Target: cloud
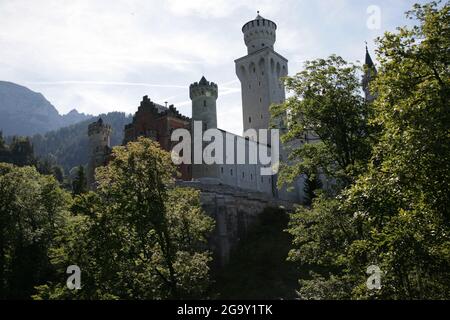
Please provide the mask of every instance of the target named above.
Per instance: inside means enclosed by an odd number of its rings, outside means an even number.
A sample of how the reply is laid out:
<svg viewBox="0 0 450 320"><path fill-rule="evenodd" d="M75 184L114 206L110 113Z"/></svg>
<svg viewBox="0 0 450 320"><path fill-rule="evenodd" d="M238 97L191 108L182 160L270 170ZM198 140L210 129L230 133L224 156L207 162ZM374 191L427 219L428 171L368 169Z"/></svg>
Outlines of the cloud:
<svg viewBox="0 0 450 320"><path fill-rule="evenodd" d="M362 59L364 54L364 40L369 41L387 29L404 24L403 13L414 1L363 0L358 2L351 0L285 0L170 0L166 1L152 0L46 0L38 1L24 0L0 1L0 79L27 85L31 89L43 93L63 114L75 107L80 111L94 114L115 110L135 112L141 98L145 94L158 103L174 103L185 114L190 115L189 84L205 76L219 85L218 114L220 127L236 133L242 132L242 114L240 86L234 71L234 60L246 54L241 28L244 23L255 17L257 9L265 17L277 23L278 27L275 49L289 60L289 68L291 75L301 69L303 61L337 53L350 60ZM366 28L367 8L371 4L379 5L382 13L382 29L374 31Z"/></svg>

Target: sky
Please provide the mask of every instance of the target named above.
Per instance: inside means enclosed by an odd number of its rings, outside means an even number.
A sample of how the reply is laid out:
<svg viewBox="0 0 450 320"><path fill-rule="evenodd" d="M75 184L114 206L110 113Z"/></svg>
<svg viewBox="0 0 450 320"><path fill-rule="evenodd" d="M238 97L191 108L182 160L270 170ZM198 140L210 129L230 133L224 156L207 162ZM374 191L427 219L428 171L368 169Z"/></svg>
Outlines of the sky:
<svg viewBox="0 0 450 320"><path fill-rule="evenodd" d="M151 100L163 105L166 101L188 116L192 115L189 97L189 85L203 76L219 85L219 97L217 103L218 127L237 134L242 134L242 113L240 84L235 74L234 60L247 54L241 29L246 22L254 19L258 10L263 17L272 20L278 25L277 38L274 49L289 60L289 75L301 71L304 61L338 54L348 61L363 61L366 41L374 59L375 39L386 31L394 31L396 27L408 24L404 14L416 1L400 0L170 0L0 0L0 80L14 82L41 93L63 114L75 108L80 112L96 115L112 111L135 112L144 95L148 95Z"/></svg>

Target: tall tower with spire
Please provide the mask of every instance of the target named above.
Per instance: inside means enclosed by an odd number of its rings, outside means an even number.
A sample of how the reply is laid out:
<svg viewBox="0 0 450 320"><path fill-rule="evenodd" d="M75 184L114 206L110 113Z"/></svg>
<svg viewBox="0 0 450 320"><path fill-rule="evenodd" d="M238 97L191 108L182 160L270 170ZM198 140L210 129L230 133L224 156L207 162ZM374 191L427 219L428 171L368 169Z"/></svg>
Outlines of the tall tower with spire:
<svg viewBox="0 0 450 320"><path fill-rule="evenodd" d="M241 83L243 116L243 123L244 131L251 129L269 129L270 117L269 108L271 104L284 102L285 98L285 90L280 78L288 75L288 60L276 52L274 48L277 26L273 21L264 18L258 13L256 18L248 22L241 28L244 35L244 41L247 48L247 55L235 60L236 73Z"/></svg>
<svg viewBox="0 0 450 320"><path fill-rule="evenodd" d="M367 45L366 44L365 62L364 66L365 68L365 72L363 76L362 82L362 86L364 91L366 101L371 102L375 100L376 96L376 94L370 92L370 82L375 78L377 74L377 70L369 53Z"/></svg>

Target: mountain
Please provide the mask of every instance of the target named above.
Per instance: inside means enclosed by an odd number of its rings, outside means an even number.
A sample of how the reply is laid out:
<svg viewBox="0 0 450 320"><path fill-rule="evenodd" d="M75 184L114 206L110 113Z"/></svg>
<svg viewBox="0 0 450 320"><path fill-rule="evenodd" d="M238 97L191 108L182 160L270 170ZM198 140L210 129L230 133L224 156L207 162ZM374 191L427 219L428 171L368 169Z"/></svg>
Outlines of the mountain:
<svg viewBox="0 0 450 320"><path fill-rule="evenodd" d="M41 158L50 158L56 161L56 163L62 166L67 173L74 167L81 165L86 165L88 161L88 125L101 117L105 123L110 124L112 128L111 141L111 146L122 145L125 125L131 122L133 116L120 112L112 112L100 115L84 121L43 134L35 134L31 139L34 149L35 155Z"/></svg>
<svg viewBox="0 0 450 320"><path fill-rule="evenodd" d="M90 115L87 115L83 113L79 113L76 109L72 109L70 112L64 115L62 115L62 126L69 126L76 123L86 120L90 119L94 116Z"/></svg>
<svg viewBox="0 0 450 320"><path fill-rule="evenodd" d="M5 136L10 135L19 135L23 136L32 135L38 133L43 133L76 123L84 120L92 118L92 116L79 113L75 110L73 110L64 116L60 115L55 107L40 93L35 92L23 86L10 82L0 81L0 129Z"/></svg>

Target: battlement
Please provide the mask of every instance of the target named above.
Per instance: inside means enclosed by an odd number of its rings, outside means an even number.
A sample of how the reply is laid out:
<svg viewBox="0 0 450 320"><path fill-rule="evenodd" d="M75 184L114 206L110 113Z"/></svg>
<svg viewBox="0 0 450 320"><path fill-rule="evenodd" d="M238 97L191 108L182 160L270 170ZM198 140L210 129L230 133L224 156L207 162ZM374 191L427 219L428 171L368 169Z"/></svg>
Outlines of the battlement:
<svg viewBox="0 0 450 320"><path fill-rule="evenodd" d="M190 85L190 97L191 99L195 99L201 97L213 97L217 100L218 94L218 86L214 82L210 82L205 79L204 75L199 82L196 82Z"/></svg>
<svg viewBox="0 0 450 320"><path fill-rule="evenodd" d="M257 16L255 19L248 22L242 27L242 31L244 34L244 40L246 45L248 49L249 54L267 47L273 48L276 38L276 33L277 25L272 21L264 18L260 16L259 11Z"/></svg>
<svg viewBox="0 0 450 320"><path fill-rule="evenodd" d="M103 122L102 118L100 118L95 122L91 123L88 127L88 136L91 136L95 134L99 134L101 133L106 135L110 135L112 129L110 125Z"/></svg>

